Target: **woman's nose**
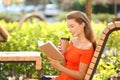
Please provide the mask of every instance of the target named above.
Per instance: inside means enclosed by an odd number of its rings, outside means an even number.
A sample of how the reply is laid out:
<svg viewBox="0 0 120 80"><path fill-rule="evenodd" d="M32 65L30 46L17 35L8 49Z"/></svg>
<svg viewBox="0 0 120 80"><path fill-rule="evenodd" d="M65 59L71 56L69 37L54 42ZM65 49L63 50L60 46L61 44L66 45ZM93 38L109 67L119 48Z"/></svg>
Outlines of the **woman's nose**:
<svg viewBox="0 0 120 80"><path fill-rule="evenodd" d="M69 31L71 34L72 30L69 28L68 32Z"/></svg>

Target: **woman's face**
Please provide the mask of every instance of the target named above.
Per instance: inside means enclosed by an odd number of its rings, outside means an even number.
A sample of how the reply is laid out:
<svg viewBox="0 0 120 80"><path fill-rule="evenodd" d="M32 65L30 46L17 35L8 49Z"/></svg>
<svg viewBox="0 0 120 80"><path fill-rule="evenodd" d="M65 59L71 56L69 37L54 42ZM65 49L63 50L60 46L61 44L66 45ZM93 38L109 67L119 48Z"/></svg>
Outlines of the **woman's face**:
<svg viewBox="0 0 120 80"><path fill-rule="evenodd" d="M66 22L67 20L67 25L70 33L71 33L73 37L77 37L84 33L84 25L85 27L84 23L78 24L80 23L78 23L73 19L67 19Z"/></svg>

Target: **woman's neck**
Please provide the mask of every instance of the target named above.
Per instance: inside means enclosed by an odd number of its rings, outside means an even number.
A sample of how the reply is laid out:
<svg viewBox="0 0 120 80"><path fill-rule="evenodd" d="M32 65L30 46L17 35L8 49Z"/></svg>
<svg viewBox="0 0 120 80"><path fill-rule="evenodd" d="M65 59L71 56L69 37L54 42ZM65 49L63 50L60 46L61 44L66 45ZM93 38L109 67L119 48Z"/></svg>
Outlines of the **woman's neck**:
<svg viewBox="0 0 120 80"><path fill-rule="evenodd" d="M88 41L86 37L83 35L79 36L75 39L78 40L80 42L84 42Z"/></svg>

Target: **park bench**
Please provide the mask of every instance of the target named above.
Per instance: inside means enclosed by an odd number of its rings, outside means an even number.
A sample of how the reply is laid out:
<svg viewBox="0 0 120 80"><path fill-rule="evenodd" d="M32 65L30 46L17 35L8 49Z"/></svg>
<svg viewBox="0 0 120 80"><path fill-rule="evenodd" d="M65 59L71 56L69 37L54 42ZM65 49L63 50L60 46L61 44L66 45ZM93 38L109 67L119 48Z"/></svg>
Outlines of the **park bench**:
<svg viewBox="0 0 120 80"><path fill-rule="evenodd" d="M23 24L25 22L28 20L32 20L32 18L35 18L40 20L44 22L45 22L45 20L41 15L34 13L30 13L26 15L21 19L20 18L20 22L19 20L20 28Z"/></svg>
<svg viewBox="0 0 120 80"><path fill-rule="evenodd" d="M0 62L3 62L1 63L6 62L34 62L35 64L35 68L36 70L40 70L41 68L41 59L40 52L30 51L19 51L21 52L15 51L17 52L0 52ZM8 40L7 39L10 35L5 28L3 28L0 24L0 42L4 42Z"/></svg>

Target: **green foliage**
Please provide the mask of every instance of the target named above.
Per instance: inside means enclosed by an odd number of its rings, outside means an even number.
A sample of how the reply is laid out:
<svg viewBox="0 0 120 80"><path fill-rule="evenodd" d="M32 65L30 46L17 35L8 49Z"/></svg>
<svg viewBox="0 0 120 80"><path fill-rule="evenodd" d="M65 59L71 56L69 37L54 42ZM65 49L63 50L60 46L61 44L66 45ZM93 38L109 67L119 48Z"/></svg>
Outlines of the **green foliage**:
<svg viewBox="0 0 120 80"><path fill-rule="evenodd" d="M115 74L114 66L115 68L114 64L111 63L104 60L104 58L101 58L99 64L97 68L96 74L94 75L94 79L92 80L107 80L111 75ZM109 73L108 74L108 72L109 72Z"/></svg>
<svg viewBox="0 0 120 80"><path fill-rule="evenodd" d="M77 0L75 1L74 1L72 6L72 10L78 10L85 11L85 0Z"/></svg>
<svg viewBox="0 0 120 80"><path fill-rule="evenodd" d="M19 21L20 19L24 14L25 13L20 13L18 14L6 12L7 13L2 12L4 13L0 13L0 20L4 19L4 20L8 22ZM9 14L8 15L8 13L9 13Z"/></svg>
<svg viewBox="0 0 120 80"><path fill-rule="evenodd" d="M37 42L39 40L45 42L49 40L53 41L53 42L57 47L58 40L59 42L60 37L70 37L71 39L71 35L68 32L66 24L66 22L64 21L53 23L35 22L34 20L31 24L29 21L26 22L20 27L18 22L10 22L8 23L1 19L0 24L7 29L11 36L11 37L8 38L7 42L2 43L1 41L0 46L0 51L36 51L41 52L38 47ZM119 31L118 31L111 34L106 45L107 49L108 49L108 53L106 53L104 52L100 61L97 68L96 72L94 76L94 80L105 80L111 76L116 73L116 72L119 68L120 62L120 49L119 38L116 38L116 36L119 36ZM28 77L37 78L38 78L38 73L35 69L33 63L6 63L1 64L1 65L3 69L2 71L3 73L7 72L10 74L13 70L16 75L24 74L27 74ZM42 68L39 72L39 76L46 75L58 75L60 72L53 68L51 66L45 54L43 53L41 53L42 59ZM103 30L107 25L107 22L102 22L94 23L92 20L92 25L94 30L96 34L97 42ZM106 54L108 55L105 55Z"/></svg>
<svg viewBox="0 0 120 80"><path fill-rule="evenodd" d="M112 14L106 13L99 13L97 14L93 14L92 16L92 20L94 20L96 22L105 22L103 21L111 22L112 20L112 18L116 17Z"/></svg>
<svg viewBox="0 0 120 80"><path fill-rule="evenodd" d="M93 13L96 13L94 14L99 13L107 13L114 14L114 4L110 4L104 3L104 0L103 3L98 3L97 5L94 1L92 5L93 9ZM115 6L117 7L117 11L120 11L119 6L120 8L120 5L118 4Z"/></svg>

